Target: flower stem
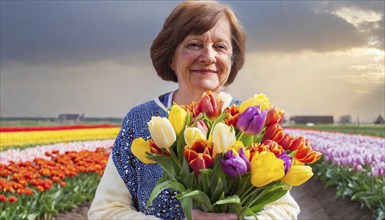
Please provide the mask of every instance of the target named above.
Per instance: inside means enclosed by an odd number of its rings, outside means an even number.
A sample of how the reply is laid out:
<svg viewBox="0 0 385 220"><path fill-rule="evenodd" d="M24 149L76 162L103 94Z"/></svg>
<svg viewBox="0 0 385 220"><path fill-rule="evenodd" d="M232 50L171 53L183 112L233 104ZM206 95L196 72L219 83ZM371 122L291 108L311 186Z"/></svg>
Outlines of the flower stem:
<svg viewBox="0 0 385 220"><path fill-rule="evenodd" d="M175 153L171 148L170 150L170 154L173 159L176 163L178 166L180 170L182 166L182 164L181 163L175 154Z"/></svg>
<svg viewBox="0 0 385 220"><path fill-rule="evenodd" d="M241 132L238 134L237 141L240 141L244 134L244 132Z"/></svg>

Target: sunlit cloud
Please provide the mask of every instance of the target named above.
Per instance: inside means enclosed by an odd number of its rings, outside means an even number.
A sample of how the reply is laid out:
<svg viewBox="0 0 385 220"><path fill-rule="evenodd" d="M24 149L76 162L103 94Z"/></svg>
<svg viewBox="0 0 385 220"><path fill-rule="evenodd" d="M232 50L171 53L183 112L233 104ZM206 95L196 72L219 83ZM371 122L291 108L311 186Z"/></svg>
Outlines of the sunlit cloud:
<svg viewBox="0 0 385 220"><path fill-rule="evenodd" d="M366 47L362 48L352 48L348 50L340 51L336 51L325 53L329 55L339 56L343 56L360 57L365 58L368 60L370 60L377 63L383 63L384 61L385 52L382 50L375 48L369 48Z"/></svg>
<svg viewBox="0 0 385 220"><path fill-rule="evenodd" d="M383 14L379 12L371 11L366 11L361 9L355 8L342 8L335 11L329 12L343 19L347 22L350 23L356 27L359 28L361 24L366 23L375 23L374 28L378 28L379 27L376 23L382 19Z"/></svg>
<svg viewBox="0 0 385 220"><path fill-rule="evenodd" d="M368 46L380 46L383 44L383 40L379 39L380 38L375 32L383 29L383 25L381 23L385 12L381 11L367 10L355 7L343 7L333 10L316 10L316 14L321 14L325 13L333 15L345 21L355 27L357 31L364 35L366 39Z"/></svg>
<svg viewBox="0 0 385 220"><path fill-rule="evenodd" d="M334 76L333 79L341 79L346 80L354 84L370 85L377 84L384 84L385 82L384 51L374 48L354 48L344 51L340 51L329 53L329 55L340 57L349 57L354 58L359 60L359 63L353 65L349 65L347 69L348 73Z"/></svg>
<svg viewBox="0 0 385 220"><path fill-rule="evenodd" d="M384 84L384 78L385 80L384 71L384 66L380 65L373 64L369 64L367 65L363 65L351 66L350 68L356 71L357 72L356 74L348 75L347 77L350 81L354 83L367 84Z"/></svg>

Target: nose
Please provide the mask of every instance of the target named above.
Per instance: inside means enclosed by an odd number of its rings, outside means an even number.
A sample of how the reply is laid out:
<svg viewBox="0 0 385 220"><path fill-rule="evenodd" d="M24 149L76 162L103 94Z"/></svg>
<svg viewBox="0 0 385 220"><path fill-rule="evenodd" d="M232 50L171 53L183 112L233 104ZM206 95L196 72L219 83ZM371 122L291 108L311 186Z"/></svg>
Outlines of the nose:
<svg viewBox="0 0 385 220"><path fill-rule="evenodd" d="M216 52L214 48L208 45L203 48L201 53L200 56L200 61L205 63L206 64L212 64L216 62Z"/></svg>

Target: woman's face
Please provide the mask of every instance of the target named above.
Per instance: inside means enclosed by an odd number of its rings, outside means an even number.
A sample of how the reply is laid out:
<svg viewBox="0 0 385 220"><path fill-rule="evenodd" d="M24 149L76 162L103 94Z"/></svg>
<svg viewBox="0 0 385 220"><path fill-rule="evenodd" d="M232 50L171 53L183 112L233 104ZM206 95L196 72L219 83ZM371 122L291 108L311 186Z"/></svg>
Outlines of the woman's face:
<svg viewBox="0 0 385 220"><path fill-rule="evenodd" d="M230 73L232 60L231 28L228 19L220 19L214 27L210 30L201 35L188 35L177 48L172 59L170 66L172 70L176 73L180 90L191 92L204 92L208 90L219 92L221 88L226 82Z"/></svg>

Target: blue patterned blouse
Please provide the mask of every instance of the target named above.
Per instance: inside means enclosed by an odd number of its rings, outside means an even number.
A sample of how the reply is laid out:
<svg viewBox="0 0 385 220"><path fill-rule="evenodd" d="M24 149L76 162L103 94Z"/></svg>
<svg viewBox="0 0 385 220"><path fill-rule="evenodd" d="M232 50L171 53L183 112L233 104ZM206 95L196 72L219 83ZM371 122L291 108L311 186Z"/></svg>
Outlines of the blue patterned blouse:
<svg viewBox="0 0 385 220"><path fill-rule="evenodd" d="M150 138L147 122L154 116L168 117L168 112L162 108L153 100L135 107L129 111L124 119L120 132L115 141L112 153L112 157L119 174L122 178L128 189L132 197L132 204L137 210L147 215L152 215L164 219L180 219L184 218L184 213L179 201L175 197L177 193L170 189L163 190L153 201L152 207L145 207L148 199L157 181L162 175L162 170L160 166L156 164L145 164L139 161L132 153L130 148L133 140L139 137L146 139ZM159 100L164 106L168 106L169 98L171 93L159 96ZM233 100L232 103L239 104L238 101Z"/></svg>

